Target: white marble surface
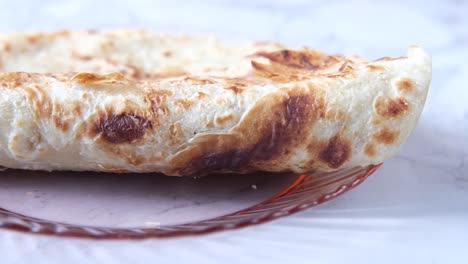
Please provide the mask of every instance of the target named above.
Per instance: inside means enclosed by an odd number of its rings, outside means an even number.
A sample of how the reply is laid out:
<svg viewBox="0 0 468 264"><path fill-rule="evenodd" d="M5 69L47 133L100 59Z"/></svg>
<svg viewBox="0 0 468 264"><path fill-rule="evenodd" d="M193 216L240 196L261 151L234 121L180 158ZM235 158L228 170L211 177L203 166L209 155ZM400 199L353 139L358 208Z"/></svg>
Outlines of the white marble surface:
<svg viewBox="0 0 468 264"><path fill-rule="evenodd" d="M248 262L263 263L341 263L348 261L359 263L468 263L468 1L370 1L318 0L206 1L202 2L133 0L129 1L38 1L0 1L0 32L23 30L70 28L107 28L137 26L163 31L214 33L222 37L231 38L280 41L292 45L306 45L330 52L357 53L371 59L389 55L403 55L408 44L421 44L433 54L433 80L427 104L418 126L400 153L386 163L376 174L354 191L331 202L306 212L263 225L225 233L161 241L149 240L136 242L126 241L94 241L35 236L0 230L0 263L105 263L135 263L196 261L202 263L214 263L222 258L224 263Z"/></svg>

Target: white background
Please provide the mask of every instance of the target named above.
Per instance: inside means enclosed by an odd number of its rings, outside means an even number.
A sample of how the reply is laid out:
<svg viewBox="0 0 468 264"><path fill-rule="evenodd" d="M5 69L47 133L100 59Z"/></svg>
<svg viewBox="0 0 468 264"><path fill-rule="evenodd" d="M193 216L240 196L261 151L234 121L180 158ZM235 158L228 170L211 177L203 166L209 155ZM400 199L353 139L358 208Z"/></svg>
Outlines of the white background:
<svg viewBox="0 0 468 264"><path fill-rule="evenodd" d="M358 188L331 202L299 214L256 227L203 236L178 239L134 241L97 241L35 236L0 230L0 263L130 263L154 263L195 261L201 263L215 263L222 259L224 263L344 263L468 263L468 2L460 0L446 1L332 1L328 0L256 1L206 1L202 2L133 0L129 1L36 1L0 1L0 31L39 30L86 28L144 27L160 31L193 32L216 35L226 38L279 41L294 46L305 45L330 52L355 53L371 59L387 56L404 56L406 47L411 44L423 45L433 56L433 81L425 110L417 128L399 154L384 164L381 169Z"/></svg>

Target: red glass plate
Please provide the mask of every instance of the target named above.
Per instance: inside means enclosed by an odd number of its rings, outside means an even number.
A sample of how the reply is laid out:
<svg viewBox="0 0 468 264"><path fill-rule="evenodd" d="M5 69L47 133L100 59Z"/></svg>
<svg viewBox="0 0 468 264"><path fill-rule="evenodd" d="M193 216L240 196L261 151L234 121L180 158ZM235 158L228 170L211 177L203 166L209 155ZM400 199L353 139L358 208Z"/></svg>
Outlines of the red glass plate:
<svg viewBox="0 0 468 264"><path fill-rule="evenodd" d="M57 172L53 173L9 170L0 173L0 227L27 232L54 235L103 239L118 238L158 238L200 234L243 227L266 222L298 212L330 200L360 184L381 165L374 165L326 173L296 174L275 174L259 173L247 175L215 175L199 179L177 178L151 174L111 174L87 172Z"/></svg>

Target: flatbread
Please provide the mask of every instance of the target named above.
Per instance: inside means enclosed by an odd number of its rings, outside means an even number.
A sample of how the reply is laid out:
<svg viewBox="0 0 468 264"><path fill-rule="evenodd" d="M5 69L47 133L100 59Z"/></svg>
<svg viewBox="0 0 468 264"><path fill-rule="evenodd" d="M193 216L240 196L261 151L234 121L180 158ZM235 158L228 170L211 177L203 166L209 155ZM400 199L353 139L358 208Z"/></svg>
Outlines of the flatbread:
<svg viewBox="0 0 468 264"><path fill-rule="evenodd" d="M65 170L119 172L157 172L177 176L198 176L216 172L247 173L257 171L290 171L299 173L317 170L330 170L381 163L396 153L415 126L423 108L431 77L431 57L418 46L410 46L407 56L367 61L356 56L332 56L309 48L293 49L274 43L228 43L212 38L157 34L142 30L121 30L106 32L87 31L40 33L18 33L0 36L0 166L36 170Z"/></svg>

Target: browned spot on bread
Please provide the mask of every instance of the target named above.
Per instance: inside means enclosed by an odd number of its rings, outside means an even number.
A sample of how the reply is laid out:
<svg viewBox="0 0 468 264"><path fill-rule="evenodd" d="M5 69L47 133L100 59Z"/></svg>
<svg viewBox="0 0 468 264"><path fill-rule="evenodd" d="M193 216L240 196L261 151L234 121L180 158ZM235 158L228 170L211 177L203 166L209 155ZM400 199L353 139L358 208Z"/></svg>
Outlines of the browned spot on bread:
<svg viewBox="0 0 468 264"><path fill-rule="evenodd" d="M39 35L31 35L26 37L26 41L30 44L34 44L38 41L39 37Z"/></svg>
<svg viewBox="0 0 468 264"><path fill-rule="evenodd" d="M320 151L318 156L319 160L323 162L329 166L327 167L334 168L338 168L346 161L350 158L351 154L351 145L348 140L345 139L339 135L336 135L329 140L327 144L324 145Z"/></svg>
<svg viewBox="0 0 468 264"><path fill-rule="evenodd" d="M404 56L400 57L383 57L376 60L374 61L391 61L403 59L404 59L408 58Z"/></svg>
<svg viewBox="0 0 468 264"><path fill-rule="evenodd" d="M377 142L388 145L393 143L397 140L399 135L399 131L395 131L390 129L386 127L385 127L373 135L373 137Z"/></svg>
<svg viewBox="0 0 468 264"><path fill-rule="evenodd" d="M376 112L381 116L386 117L395 118L400 116L404 113L409 110L409 104L404 98L400 97L393 99L386 97L380 96L382 97L377 98L375 105Z"/></svg>
<svg viewBox="0 0 468 264"><path fill-rule="evenodd" d="M174 54L170 51L164 51L163 54L164 57L170 57Z"/></svg>
<svg viewBox="0 0 468 264"><path fill-rule="evenodd" d="M378 118L374 118L372 121L372 124L375 125L380 125L382 123L382 119Z"/></svg>
<svg viewBox="0 0 468 264"><path fill-rule="evenodd" d="M197 99L201 99L206 97L209 95L203 92L197 92Z"/></svg>
<svg viewBox="0 0 468 264"><path fill-rule="evenodd" d="M369 64L368 63L367 67L369 70L374 71L384 71L385 69L385 67L381 65Z"/></svg>
<svg viewBox="0 0 468 264"><path fill-rule="evenodd" d="M268 75L268 77L278 76L280 75L273 72L273 69L270 69L269 66L255 61L251 61L251 66L257 71L263 74L264 75Z"/></svg>
<svg viewBox="0 0 468 264"><path fill-rule="evenodd" d="M399 90L404 93L412 91L414 87L414 84L412 80L408 78L402 78L396 82L396 85Z"/></svg>
<svg viewBox="0 0 468 264"><path fill-rule="evenodd" d="M287 153L291 153L290 149L299 144L303 144L304 134L312 121L318 118L317 113L324 110L323 100L319 98L312 99L309 95L294 95L286 96L277 94L262 98L251 110L251 114L247 115L239 125L228 134L208 135L203 135L196 137L191 146L180 152L170 161L173 171L169 171L170 174L191 176L202 175L222 171L244 171L266 164L273 166L279 166L287 160ZM252 127L257 127L253 131Z"/></svg>
<svg viewBox="0 0 468 264"><path fill-rule="evenodd" d="M95 84L106 83L114 83L126 81L125 77L120 73L112 73L103 75L91 73L79 73L72 77L72 81L85 85Z"/></svg>
<svg viewBox="0 0 468 264"><path fill-rule="evenodd" d="M71 32L67 30L60 30L58 31L54 32L53 31L52 36L62 37L65 37L69 35L70 35ZM42 33L42 35L46 35L44 34Z"/></svg>
<svg viewBox="0 0 468 264"><path fill-rule="evenodd" d="M74 51L72 51L71 55L72 57L82 61L89 61L93 59L91 56L87 55L83 55Z"/></svg>
<svg viewBox="0 0 468 264"><path fill-rule="evenodd" d="M338 70L339 72L343 72L346 71L348 66L348 62L344 61L346 62L342 63L342 64Z"/></svg>
<svg viewBox="0 0 468 264"><path fill-rule="evenodd" d="M158 72L150 72L131 64L127 64L124 66L128 69L123 71L126 75L131 77L134 80L140 81L145 80L150 80L166 78L176 77L185 75L188 74L181 69L175 69L169 68L167 69L163 69Z"/></svg>
<svg viewBox="0 0 468 264"><path fill-rule="evenodd" d="M121 113L119 114L112 114L108 116L103 117L96 125L96 129L99 134L108 142L117 144L120 143L130 143L134 141L143 137L147 128L152 128L152 122L141 117L133 114Z"/></svg>
<svg viewBox="0 0 468 264"><path fill-rule="evenodd" d="M133 79L136 80L140 80L149 79L155 76L155 75L149 73L144 71L138 67L130 64L127 64L125 65L129 70L130 71L126 73Z"/></svg>
<svg viewBox="0 0 468 264"><path fill-rule="evenodd" d="M324 118L331 121L342 120L345 116L345 112L341 110L330 110L325 113Z"/></svg>
<svg viewBox="0 0 468 264"><path fill-rule="evenodd" d="M3 51L10 52L12 48L10 43L5 43L3 49L5 50Z"/></svg>
<svg viewBox="0 0 468 264"><path fill-rule="evenodd" d="M192 83L193 84L197 84L202 85L207 84L211 84L215 83L214 81L209 79L205 79L189 76L184 78L184 81L188 81Z"/></svg>
<svg viewBox="0 0 468 264"><path fill-rule="evenodd" d="M375 146L371 143L369 143L365 145L364 152L367 156L372 157L376 155L376 151Z"/></svg>
<svg viewBox="0 0 468 264"><path fill-rule="evenodd" d="M37 84L33 85L25 86L24 89L24 93L32 109L32 111L35 116L36 120L50 119L52 115L53 106L49 95L42 87L42 82L39 80L37 80Z"/></svg>
<svg viewBox="0 0 468 264"><path fill-rule="evenodd" d="M175 102L175 104L180 106L185 109L187 109L191 107L195 102L191 100L187 99L177 99Z"/></svg>
<svg viewBox="0 0 468 264"><path fill-rule="evenodd" d="M270 63L265 63L253 60L251 62L254 76L258 76L271 79L273 81L282 83L307 79L315 75L325 75L332 78L345 77L352 72L352 67L338 57L326 55L317 51L308 49L304 49L302 50L284 50L272 52L259 52L250 56L252 58L267 58ZM339 62L341 67L335 67Z"/></svg>
<svg viewBox="0 0 468 264"><path fill-rule="evenodd" d="M77 116L80 116L82 114L80 104L76 104L73 108L73 114Z"/></svg>
<svg viewBox="0 0 468 264"><path fill-rule="evenodd" d="M78 59L84 61L88 61L92 60L92 57L88 55L80 55L79 54Z"/></svg>
<svg viewBox="0 0 468 264"><path fill-rule="evenodd" d="M270 61L291 67L295 68L311 70L315 70L329 65L333 63L337 63L339 61L332 56L329 56L319 52L307 49L299 51L295 50L289 50L285 49L280 51L270 52L260 52L256 54L258 56L268 58Z"/></svg>
<svg viewBox="0 0 468 264"><path fill-rule="evenodd" d="M152 89L147 93L145 97L145 101L150 104L150 107L153 113L158 113L167 114L169 113L169 109L166 104L166 102L167 98L173 96L173 92L169 90L159 89Z"/></svg>
<svg viewBox="0 0 468 264"><path fill-rule="evenodd" d="M182 143L182 130L181 126L179 122L174 122L176 123L172 123L169 128L170 136L169 141L170 139L170 143L172 146L177 145Z"/></svg>
<svg viewBox="0 0 468 264"><path fill-rule="evenodd" d="M136 153L136 151L128 149L125 145L114 144L112 145L107 145L104 149L107 153L112 155L117 158L124 160L126 163L134 166L138 166L144 163L151 161L157 160L157 157L149 157ZM104 168L108 171L116 173L122 172L126 172L127 171L120 168L117 169L109 167Z"/></svg>
<svg viewBox="0 0 468 264"><path fill-rule="evenodd" d="M230 121L233 120L233 115L231 114L228 115L219 117L217 117L215 121L216 121L217 124L222 125L225 123Z"/></svg>
<svg viewBox="0 0 468 264"><path fill-rule="evenodd" d="M60 103L56 101L52 102L51 118L53 121L56 128L64 132L68 132L70 125L70 120L73 116L71 113L71 107L65 107L65 105Z"/></svg>
<svg viewBox="0 0 468 264"><path fill-rule="evenodd" d="M232 86L229 86L224 89L229 90L230 90L236 94L238 94L242 93L242 92L244 89L234 85L230 85Z"/></svg>
<svg viewBox="0 0 468 264"><path fill-rule="evenodd" d="M57 129L62 130L60 131L67 132L69 130L70 124L67 120L63 120L62 116L54 115L53 118L54 123Z"/></svg>
<svg viewBox="0 0 468 264"><path fill-rule="evenodd" d="M224 98L217 98L215 102L217 103L215 104L221 105L225 105L227 102L228 101Z"/></svg>
<svg viewBox="0 0 468 264"><path fill-rule="evenodd" d="M24 83L35 82L40 82L41 78L40 74L36 74L23 72L9 72L5 73L0 73L0 82L5 85L4 87L14 88L20 86Z"/></svg>
<svg viewBox="0 0 468 264"><path fill-rule="evenodd" d="M207 128L213 128L214 126L214 124L212 120L209 120L207 124L206 125Z"/></svg>

